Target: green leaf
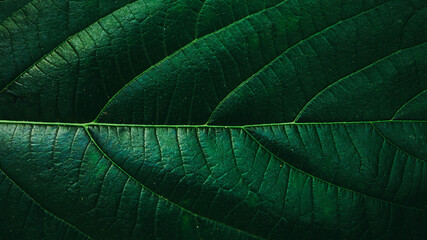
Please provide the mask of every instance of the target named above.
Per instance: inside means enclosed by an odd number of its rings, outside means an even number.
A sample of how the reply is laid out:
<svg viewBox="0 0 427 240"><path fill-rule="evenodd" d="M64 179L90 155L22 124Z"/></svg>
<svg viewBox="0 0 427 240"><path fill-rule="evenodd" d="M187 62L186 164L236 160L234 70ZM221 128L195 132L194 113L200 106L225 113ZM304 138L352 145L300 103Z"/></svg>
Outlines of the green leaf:
<svg viewBox="0 0 427 240"><path fill-rule="evenodd" d="M100 0L72 1L72 0L7 0L0 2L0 19L1 23L0 32L0 88L2 88L20 75L32 64L51 51L62 42L67 42L68 37L82 30L104 16L134 0L118 0L114 1Z"/></svg>
<svg viewBox="0 0 427 240"><path fill-rule="evenodd" d="M0 29L0 72L0 100L4 103L0 107L0 119L12 119L44 121L84 122L93 120L104 105L118 90L135 76L196 38L213 31L220 27L217 22L227 24L231 15L235 20L249 14L274 5L274 1L260 1L257 7L239 14L231 12L228 18L212 16L211 0L207 0L205 4L197 0L158 0L152 1L140 0L118 8L131 0L116 1L112 6L108 1L91 0L78 3L74 1L34 1L1 23L6 27ZM54 2L60 2L61 8ZM15 18L22 19L19 23ZM44 2L50 2L45 7ZM44 9L41 13L38 8ZM115 9L111 14L105 15Z"/></svg>
<svg viewBox="0 0 427 240"><path fill-rule="evenodd" d="M427 24L427 2L423 0L276 0L214 0L58 1L33 0L0 2L0 240L22 239L274 239L427 239Z"/></svg>

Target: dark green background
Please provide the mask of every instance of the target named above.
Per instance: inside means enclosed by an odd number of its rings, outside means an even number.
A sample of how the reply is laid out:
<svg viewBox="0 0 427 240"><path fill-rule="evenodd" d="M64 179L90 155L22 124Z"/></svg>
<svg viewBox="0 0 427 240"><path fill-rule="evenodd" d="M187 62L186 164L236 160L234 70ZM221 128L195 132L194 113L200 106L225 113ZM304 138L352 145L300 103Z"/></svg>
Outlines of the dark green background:
<svg viewBox="0 0 427 240"><path fill-rule="evenodd" d="M427 47L427 2L423 0L146 0L131 1L91 0L51 0L0 1L0 240L44 239L365 239L427 239Z"/></svg>

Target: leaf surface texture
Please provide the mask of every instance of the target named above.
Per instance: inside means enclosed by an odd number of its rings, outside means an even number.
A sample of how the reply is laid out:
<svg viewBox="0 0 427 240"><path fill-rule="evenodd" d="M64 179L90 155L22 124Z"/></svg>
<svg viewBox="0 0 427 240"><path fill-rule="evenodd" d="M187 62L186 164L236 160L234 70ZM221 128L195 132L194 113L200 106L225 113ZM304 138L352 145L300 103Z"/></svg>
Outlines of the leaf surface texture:
<svg viewBox="0 0 427 240"><path fill-rule="evenodd" d="M0 239L292 239L425 239L427 235L427 129L427 2L423 0L276 0L180 0L65 1L29 0L0 2L0 186Z"/></svg>

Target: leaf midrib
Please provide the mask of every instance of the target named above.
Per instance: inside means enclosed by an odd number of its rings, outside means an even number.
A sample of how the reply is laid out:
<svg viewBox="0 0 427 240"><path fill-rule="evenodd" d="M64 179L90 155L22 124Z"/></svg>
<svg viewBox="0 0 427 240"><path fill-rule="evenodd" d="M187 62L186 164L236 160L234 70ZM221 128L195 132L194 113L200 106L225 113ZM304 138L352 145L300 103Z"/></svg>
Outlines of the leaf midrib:
<svg viewBox="0 0 427 240"><path fill-rule="evenodd" d="M291 168L319 181L335 187L341 189L354 193L363 197L372 199L394 205L423 212L427 212L427 209L404 205L365 194L327 181L321 178L312 175L290 164L270 151L270 150L258 141L248 130L248 128L253 127L279 126L315 125L328 125L351 124L369 124L373 126L379 123L427 123L427 121L419 120L386 120L368 121L346 122L308 122L302 123L298 122L278 123L232 126L204 125L152 125L130 124L100 123L93 122L85 123L72 123L58 122L54 123L48 122L13 121L12 121L6 120L0 120L0 124L29 124L34 125L75 127L84 128L85 131L93 144L97 147L99 151L125 174L131 176L113 161L102 149L93 138L88 128L92 126L111 127L131 127L154 128L214 128L237 129L244 131L251 139L272 156L278 159ZM394 147L408 155L424 162L424 160L414 156L393 143L388 139L383 136L384 140L389 142ZM142 183L132 177L135 181L145 187ZM169 202L174 203L167 199Z"/></svg>
<svg viewBox="0 0 427 240"><path fill-rule="evenodd" d="M174 127L183 127L187 128L191 127L196 128L218 128L239 129L243 131L261 148L273 157L279 160L288 167L305 175L313 179L337 188L339 190L343 190L360 196L366 199L370 199L388 204L391 206L396 206L421 212L427 213L427 209L412 206L408 206L362 193L327 181L302 170L292 165L273 153L253 136L246 128L250 125L242 126L220 126L198 125L175 125ZM159 194L135 178L121 167L111 158L105 153L95 140L89 130L89 126L116 126L129 127L129 125L119 124L108 124L91 123L83 126L87 134L91 141L106 159L107 159L124 174L134 181L142 187L156 195L156 196L185 211L193 215L222 225L232 229L249 235L258 239L266 239L246 231L227 224L221 221L217 220L198 214ZM427 122L427 121L396 121L389 120L385 121L357 122L350 122L350 124L365 124L369 123L373 126L374 123L394 122ZM171 127L171 125L145 125L145 127L163 128L167 127ZM301 124L292 122L284 124L297 125ZM254 126L265 126L265 124L261 124L259 125L251 125ZM338 124L336 123L326 123L329 124ZM399 148L398 149L406 153L406 152ZM270 126L278 126L274 125L270 124ZM314 124L312 123L304 123L307 124ZM397 147L393 144L394 147Z"/></svg>
<svg viewBox="0 0 427 240"><path fill-rule="evenodd" d="M252 127L275 126L294 125L320 125L349 124L369 124L373 125L376 123L427 123L427 121L417 120L386 120L370 121L348 122L328 122L306 123L297 123L293 122L285 123L277 123L235 126L195 125L150 125L128 124L101 123L91 122L87 123L43 122L17 121L0 120L0 124L24 124L51 126L63 126L84 128L84 129L90 140L89 144L93 144L105 158L109 160L117 169L143 188L151 192L160 198L194 216L222 225L226 227L258 239L264 239L264 238L214 219L194 213L190 210L183 207L171 200L157 193L146 186L131 175L122 168L113 160L107 155L97 143L90 132L89 127L94 126L117 127L134 127L157 128L218 128L239 129L245 132L252 140L269 154L282 162L290 168L303 174L313 179L337 188L339 190L343 190L360 196L366 199L370 199L403 208L417 211L427 213L426 209L410 206L403 205L398 203L368 195L362 193L348 188L337 185L310 174L290 164L274 154L266 147L257 140L246 128ZM42 206L23 190L11 179L5 174L8 179L27 195L46 212L81 232L86 236L91 239L88 235L82 232L76 227L70 223L58 217L46 209ZM0 172L4 172L1 168Z"/></svg>
<svg viewBox="0 0 427 240"><path fill-rule="evenodd" d="M0 120L0 124L20 124L39 125L62 126L81 127L100 126L123 127L134 127L157 128L218 128L241 129L245 129L251 127L277 126L290 125L326 125L349 124L366 124L389 123L427 123L427 120L390 120L386 119L384 120L360 121L352 121L350 122L346 121L324 122L294 122L272 123L255 124L241 125L216 125L198 124L194 125L190 124L177 124L173 125L163 124L137 124L115 123L106 123L90 122L84 123L62 122L51 122L29 121L5 120Z"/></svg>
<svg viewBox="0 0 427 240"><path fill-rule="evenodd" d="M423 209L418 207L408 206L387 200L368 195L336 184L325 180L321 178L304 171L303 170L292 165L287 162L280 157L273 153L266 147L261 143L247 130L247 126L207 126L204 125L200 126L192 126L195 128L220 128L239 129L245 132L252 140L269 154L273 157L281 161L286 165L291 168L306 175L311 178L327 184L337 188L343 190L362 196L363 198L367 198L408 209L412 209L418 211L427 213L427 209ZM158 194L149 188L132 176L118 165L118 164L107 155L97 143L92 136L89 130L88 126L116 126L118 125L107 124L109 125L95 123L84 127L86 132L91 140L91 141L106 158L121 171L139 184L144 188L154 193L154 194L176 206L192 214L199 216L235 229L239 231L246 232L213 219L199 215ZM390 122L405 122L403 121L390 121L381 121L369 122L373 127L373 123ZM400 150L412 156L412 155L403 150L392 143L391 144L395 147ZM163 128L168 126L166 125L164 126L157 126L154 128ZM292 121L291 125L297 125L300 123L293 123ZM351 122L354 124L361 124L360 122ZM363 122L362 124L367 124L368 122ZM258 126L266 126L264 125L255 125ZM411 121L414 122L421 122L419 121ZM389 139L383 138L387 141ZM337 124L335 123L328 123L331 124ZM259 238L259 236L253 235L255 236ZM427 122L427 121L420 121L423 122ZM249 233L247 234L254 235Z"/></svg>

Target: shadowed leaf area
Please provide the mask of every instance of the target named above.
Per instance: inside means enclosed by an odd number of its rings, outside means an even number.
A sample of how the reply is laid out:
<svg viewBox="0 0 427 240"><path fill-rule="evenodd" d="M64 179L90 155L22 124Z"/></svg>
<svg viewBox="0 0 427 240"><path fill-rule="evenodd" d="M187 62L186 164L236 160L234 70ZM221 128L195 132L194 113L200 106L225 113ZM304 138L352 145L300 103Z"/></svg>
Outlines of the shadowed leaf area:
<svg viewBox="0 0 427 240"><path fill-rule="evenodd" d="M118 0L7 0L0 3L0 240L62 240L203 239L240 240L247 239L418 240L427 239L427 98L427 1L421 0Z"/></svg>

